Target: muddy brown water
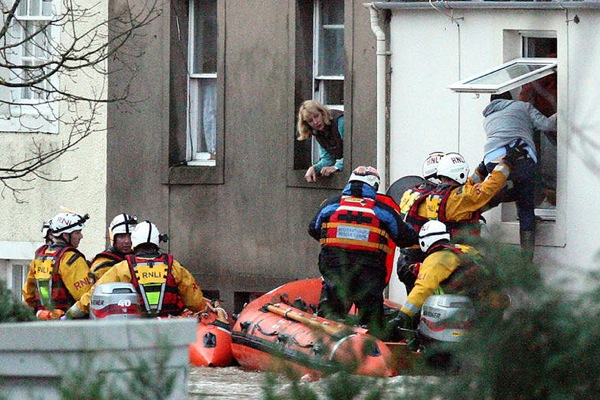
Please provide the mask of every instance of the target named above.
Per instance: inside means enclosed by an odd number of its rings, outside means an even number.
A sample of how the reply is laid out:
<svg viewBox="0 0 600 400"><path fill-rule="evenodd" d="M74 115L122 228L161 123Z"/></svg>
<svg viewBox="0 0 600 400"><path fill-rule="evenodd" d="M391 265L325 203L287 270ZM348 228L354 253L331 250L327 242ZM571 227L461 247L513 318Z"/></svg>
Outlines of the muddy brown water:
<svg viewBox="0 0 600 400"><path fill-rule="evenodd" d="M191 366L188 381L188 400L204 399L215 400L234 400L247 399L258 400L264 398L264 387L266 383L266 373L257 371L247 371L238 366L219 368L199 367ZM408 380L414 381L415 377L399 376L391 378L386 378L387 389L384 399L396 399L407 395L406 386ZM326 388L329 383L328 378L324 378L319 381L303 381L300 385L307 385L317 395L320 400L331 399L326 393ZM293 398L290 394L291 384L283 378L278 378L276 385L273 389L280 399ZM367 398L363 394L354 398L360 399ZM423 377L427 379L436 379L431 377Z"/></svg>

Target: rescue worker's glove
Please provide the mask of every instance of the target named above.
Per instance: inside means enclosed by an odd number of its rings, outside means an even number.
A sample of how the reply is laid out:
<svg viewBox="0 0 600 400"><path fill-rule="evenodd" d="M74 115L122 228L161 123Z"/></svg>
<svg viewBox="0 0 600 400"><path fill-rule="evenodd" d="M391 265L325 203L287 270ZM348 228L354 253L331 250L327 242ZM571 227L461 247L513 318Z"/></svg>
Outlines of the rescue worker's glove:
<svg viewBox="0 0 600 400"><path fill-rule="evenodd" d="M477 183L484 181L488 174L488 172L485 164L482 160L477 167L476 167L474 176L472 176L473 180Z"/></svg>
<svg viewBox="0 0 600 400"><path fill-rule="evenodd" d="M516 161L520 159L528 156L528 153L526 149L527 145L525 142L521 141L512 147L508 149L508 150L502 161L505 164L512 169Z"/></svg>
<svg viewBox="0 0 600 400"><path fill-rule="evenodd" d="M63 310L57 309L53 309L55 310L40 310L36 312L36 317L40 320L55 320L59 319L65 314Z"/></svg>
<svg viewBox="0 0 600 400"><path fill-rule="evenodd" d="M413 318L407 314L401 311L399 311L398 315L393 319L389 321L387 325L388 337L388 341L395 341L408 340L412 339L414 335L413 324Z"/></svg>

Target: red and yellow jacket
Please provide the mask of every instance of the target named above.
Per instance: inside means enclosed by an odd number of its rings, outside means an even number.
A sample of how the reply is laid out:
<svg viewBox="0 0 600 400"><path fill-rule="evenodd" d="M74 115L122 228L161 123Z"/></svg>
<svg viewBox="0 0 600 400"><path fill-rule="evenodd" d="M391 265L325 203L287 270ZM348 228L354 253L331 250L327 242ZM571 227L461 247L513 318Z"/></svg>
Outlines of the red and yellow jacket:
<svg viewBox="0 0 600 400"><path fill-rule="evenodd" d="M89 273L89 266L84 255L75 248L64 244L42 245L36 252L35 257L31 262L26 281L22 291L25 303L30 306L34 307L36 311L46 309L60 309L65 311L75 303L85 293L89 290L93 283Z"/></svg>
<svg viewBox="0 0 600 400"><path fill-rule="evenodd" d="M132 283L139 290L140 284L152 285L165 283L169 288L164 288L171 294L167 300L169 304L167 308L156 314L162 315L166 312L170 312L173 301L181 306L186 307L195 312L204 310L206 306L202 291L191 273L169 254L154 256L135 256L138 272L138 276L133 272L134 268L127 259L117 264L102 276L94 285L69 311L69 317L80 318L89 313L89 307L93 291L97 285L112 282L121 282ZM159 273L151 273L143 278L142 274L148 271L148 260L156 263ZM143 294L138 291L143 312L146 308ZM151 313L146 312L146 316L156 316ZM167 263L171 263L170 268Z"/></svg>

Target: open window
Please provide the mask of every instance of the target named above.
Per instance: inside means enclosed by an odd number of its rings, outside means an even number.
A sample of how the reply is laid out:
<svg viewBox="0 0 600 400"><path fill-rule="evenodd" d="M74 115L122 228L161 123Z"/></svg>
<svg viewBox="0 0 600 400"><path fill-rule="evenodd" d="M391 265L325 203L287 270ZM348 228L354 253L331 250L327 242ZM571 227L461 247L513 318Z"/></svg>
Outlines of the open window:
<svg viewBox="0 0 600 400"><path fill-rule="evenodd" d="M543 114L548 117L558 111L557 71L558 67L556 31L505 31L505 37L511 42L506 44L506 48L516 50L518 57L448 86L452 90L459 93L498 94L510 91L514 99L529 102ZM536 198L537 240L538 244L561 245L564 241L557 239L560 235L554 231L559 216L557 206L558 191L557 182L557 167L559 159L558 140L559 131L544 132L536 131L534 137L537 153L538 164L536 182ZM514 223L518 221L515 203L505 203L501 206L501 222ZM520 46L514 46L518 40Z"/></svg>
<svg viewBox="0 0 600 400"><path fill-rule="evenodd" d="M509 91L552 74L556 72L557 58L518 58L490 69L471 77L449 85L450 90L460 93L478 93L497 94Z"/></svg>
<svg viewBox="0 0 600 400"><path fill-rule="evenodd" d="M344 16L344 0L315 0L311 2L301 1L296 1L296 46L295 69L296 73L295 86L295 111L296 115L300 105L304 100L313 99L325 105L331 109L344 110L344 79L345 61L344 38L345 33ZM304 171L319 161L320 155L320 148L317 142L313 139L302 141L294 140L293 147L293 166L294 172L290 175L295 177L289 183L293 185L302 184ZM311 187L331 184L335 185L339 184L336 174L329 179L320 180L320 185L310 184ZM297 136L294 123L294 138Z"/></svg>

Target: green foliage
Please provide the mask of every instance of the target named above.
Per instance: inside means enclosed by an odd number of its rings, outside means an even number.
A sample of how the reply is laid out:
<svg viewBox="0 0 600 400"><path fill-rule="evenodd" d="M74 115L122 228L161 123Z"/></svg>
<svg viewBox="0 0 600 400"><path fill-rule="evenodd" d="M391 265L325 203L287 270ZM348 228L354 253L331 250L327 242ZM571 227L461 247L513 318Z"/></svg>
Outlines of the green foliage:
<svg viewBox="0 0 600 400"><path fill-rule="evenodd" d="M180 376L177 370L169 369L169 361L172 355L171 351L167 345L164 339L158 355L154 360L147 360L143 355L137 354L134 359L129 359L124 356L118 356L113 362L123 364L126 368L126 372L116 372L96 374L92 373L98 369L93 366L99 361L94 359L92 354L81 353L80 358L81 365L77 368L70 366L69 372L64 375L61 388L61 397L65 400L97 400L101 399L128 400L138 399L151 400L161 400L169 397L174 393L176 381Z"/></svg>
<svg viewBox="0 0 600 400"><path fill-rule="evenodd" d="M16 299L12 291L8 289L4 281L0 280L0 323L5 322L11 322L32 321L36 319L32 309L25 304Z"/></svg>
<svg viewBox="0 0 600 400"><path fill-rule="evenodd" d="M587 283L594 283L595 289L588 292L576 292L568 289L571 284L567 281L550 284L543 279L539 267L523 260L519 253L508 247L479 243L478 247L486 253L487 267L494 276L496 288L508 293L511 299L511 306L502 313L491 310L479 315L468 338L456 348L456 357L461 368L459 374L453 379L446 380L443 385L421 387L417 391L420 398L429 398L434 394L443 398L490 399L566 399L597 398L600 394L600 381L596 372L600 369L600 340L598 319L600 311L600 294L597 276L591 274L586 278Z"/></svg>
<svg viewBox="0 0 600 400"><path fill-rule="evenodd" d="M504 310L486 306L478 307L478 315L465 340L451 347L452 355L459 372L433 377L404 377L365 379L345 373L338 373L323 379L317 384L324 387L295 384L297 395L286 397L309 399L379 399L400 398L423 399L581 399L600 398L600 323L600 281L597 274L588 274L582 280L592 288L584 292L580 284L544 280L545 272L540 267L524 259L519 249L480 240L472 244L485 256L486 289L509 294L510 306ZM271 394L268 399L282 398ZM571 270L576 275L582 271ZM424 372L415 370L415 374Z"/></svg>

